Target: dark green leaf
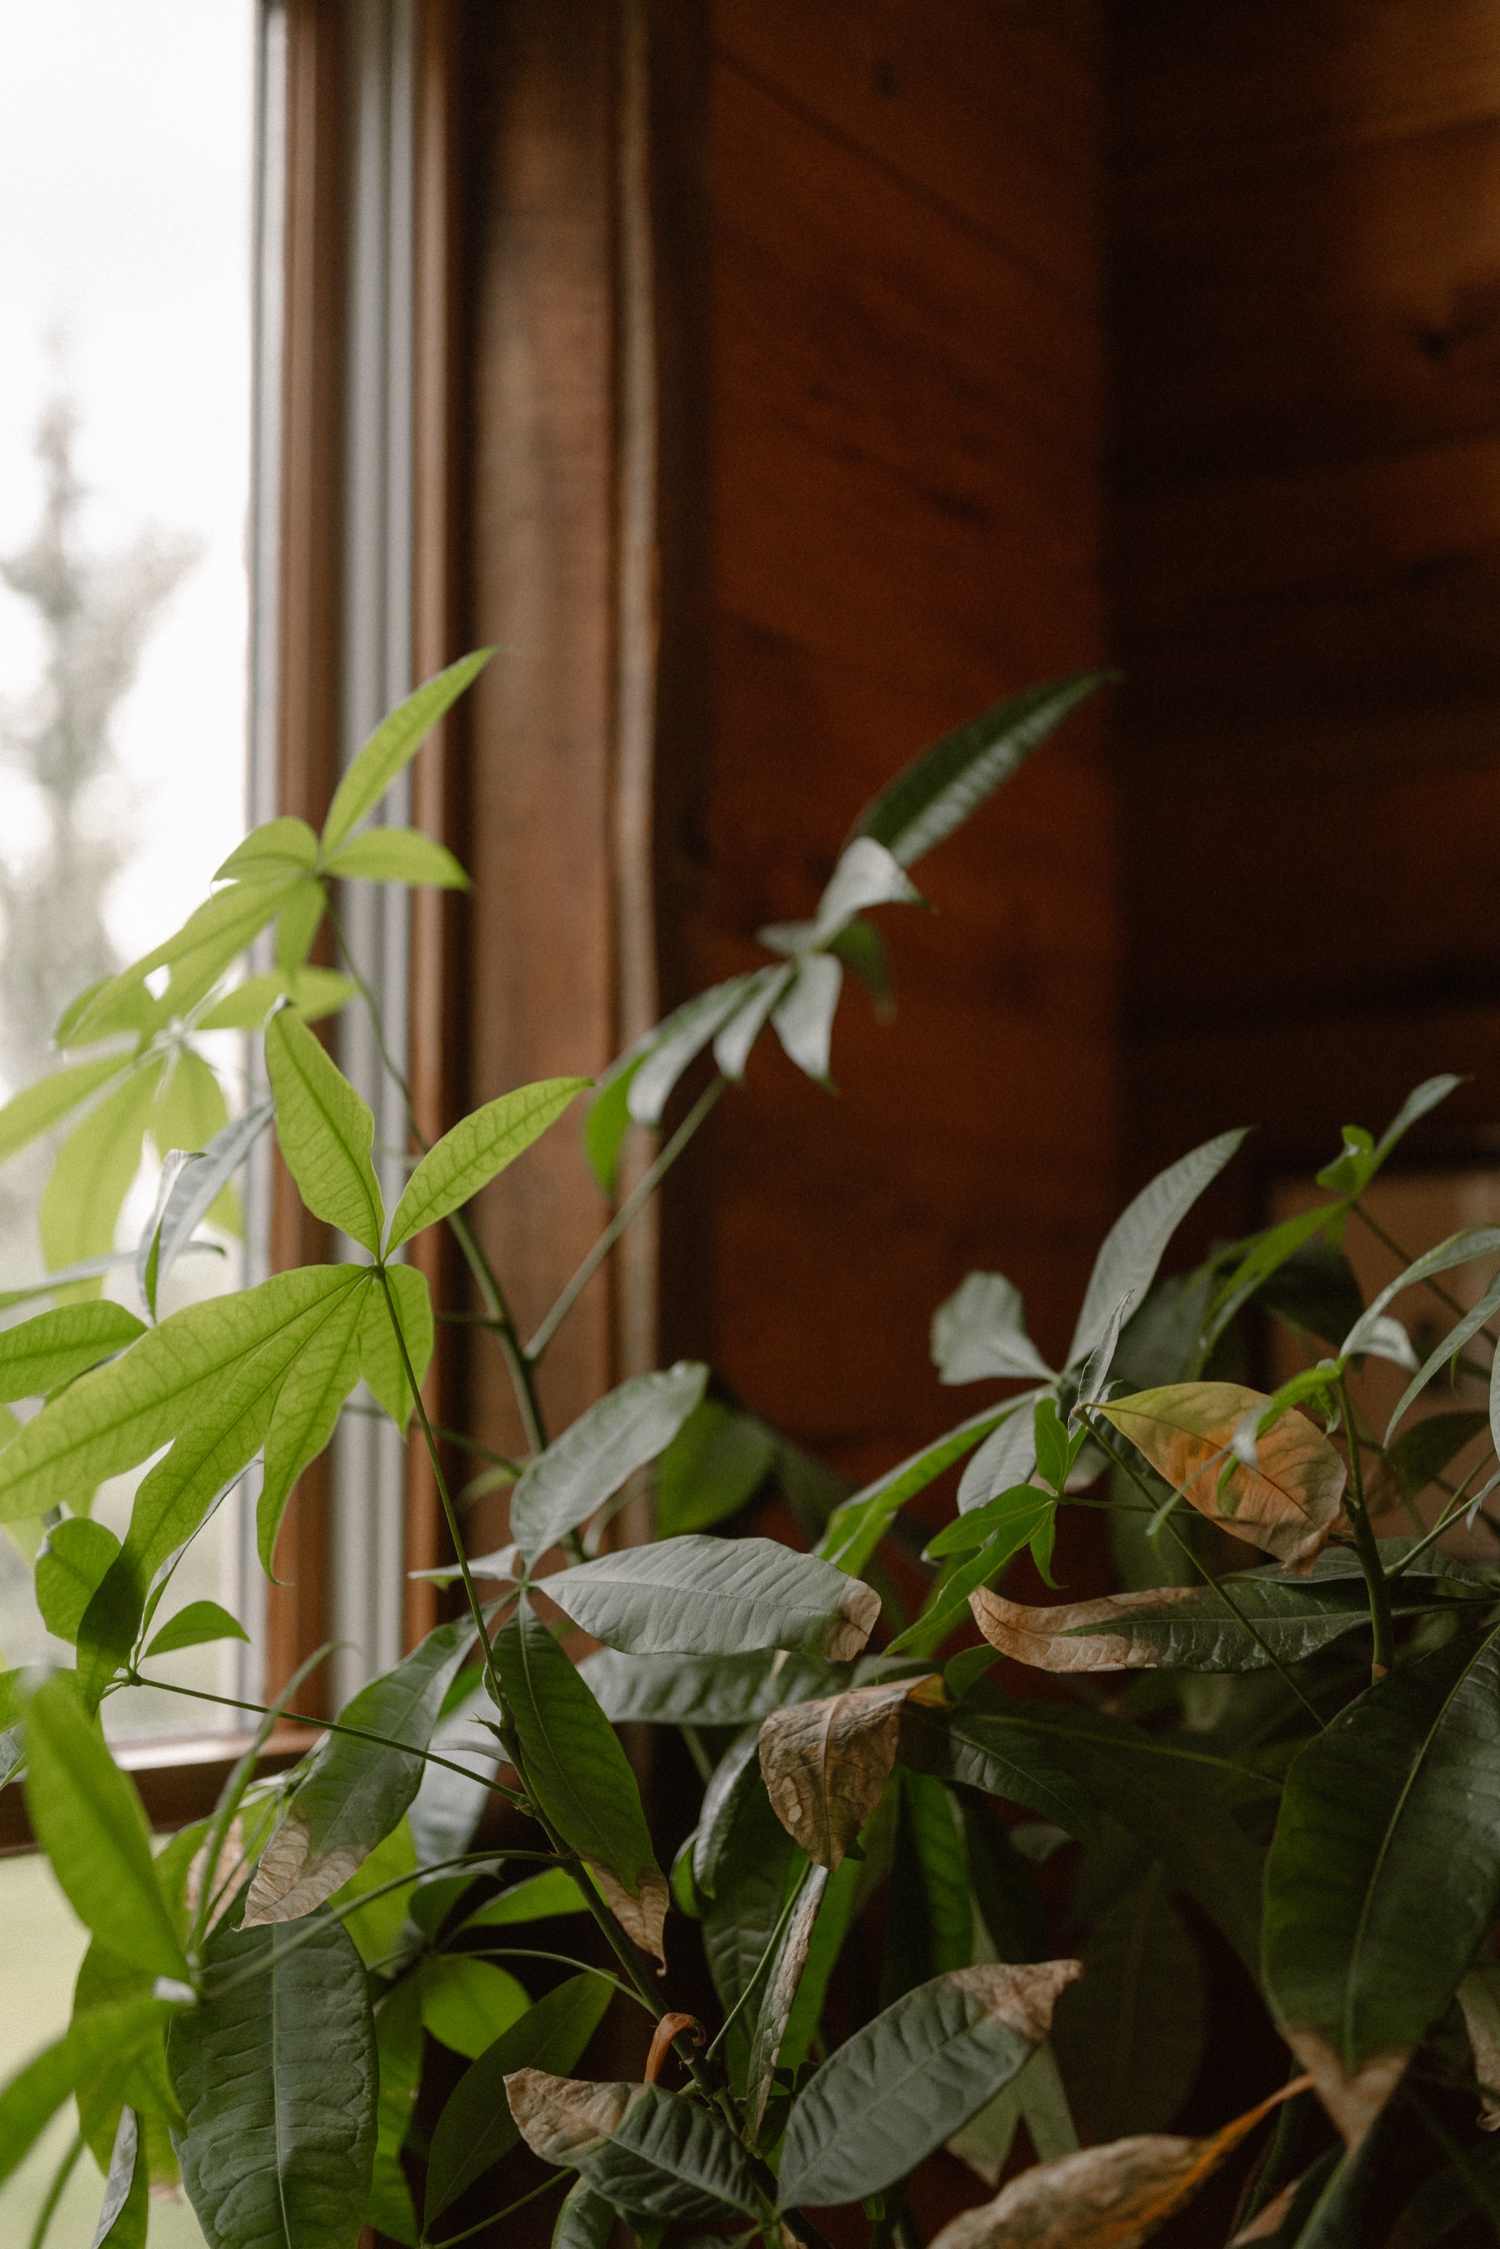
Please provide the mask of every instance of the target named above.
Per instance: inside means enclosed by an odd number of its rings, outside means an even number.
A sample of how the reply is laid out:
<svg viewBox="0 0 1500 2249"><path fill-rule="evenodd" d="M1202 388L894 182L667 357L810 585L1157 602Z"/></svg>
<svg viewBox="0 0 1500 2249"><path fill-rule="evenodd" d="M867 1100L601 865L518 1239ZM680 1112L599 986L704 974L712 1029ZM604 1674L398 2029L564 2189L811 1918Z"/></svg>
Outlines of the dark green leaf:
<svg viewBox="0 0 1500 2249"><path fill-rule="evenodd" d="M1500 1308L1500 1274L1497 1274L1474 1306L1455 1325L1432 1351L1412 1376L1387 1425L1386 1442L1389 1447L1391 1435L1414 1401L1428 1386L1445 1362L1455 1360L1465 1344Z"/></svg>
<svg viewBox="0 0 1500 2249"><path fill-rule="evenodd" d="M468 654L421 685L381 722L356 756L339 782L322 832L321 851L325 859L334 854L359 822L378 802L436 724L488 663L495 650L486 647Z"/></svg>
<svg viewBox="0 0 1500 2249"><path fill-rule="evenodd" d="M230 1638L248 1641L249 1636L237 1620L219 1604L210 1600L201 1600L189 1604L168 1620L154 1636L145 1652L147 1658L160 1656L182 1649Z"/></svg>
<svg viewBox="0 0 1500 2249"><path fill-rule="evenodd" d="M880 1992L881 2004L887 2006L921 1983L969 1965L973 1956L974 1919L962 1842L961 1813L941 1780L929 1773L907 1769L899 1775Z"/></svg>
<svg viewBox="0 0 1500 2249"><path fill-rule="evenodd" d="M777 1456L775 1434L754 1416L707 1399L696 1406L659 1458L656 1479L656 1525L659 1538L707 1529L739 1511L751 1499L770 1472Z"/></svg>
<svg viewBox="0 0 1500 2249"><path fill-rule="evenodd" d="M560 2209L550 2249L608 2249L619 2218L615 2208L584 2179L580 2178L568 2193Z"/></svg>
<svg viewBox="0 0 1500 2249"><path fill-rule="evenodd" d="M411 1175L391 1221L388 1252L455 1211L533 1144L591 1081L580 1077L563 1077L525 1085L467 1115L430 1149Z"/></svg>
<svg viewBox="0 0 1500 2249"><path fill-rule="evenodd" d="M637 1469L663 1452L701 1400L708 1369L693 1362L680 1362L671 1369L633 1378L614 1390L574 1421L564 1434L528 1465L511 1496L510 1531L524 1555L533 1561L597 1511Z"/></svg>
<svg viewBox="0 0 1500 2249"><path fill-rule="evenodd" d="M1245 1136L1244 1129L1219 1134L1166 1169L1138 1194L1109 1232L1098 1254L1065 1363L1071 1367L1083 1361L1097 1348L1123 1300L1132 1311L1142 1304L1164 1253L1178 1225L1238 1149Z"/></svg>
<svg viewBox="0 0 1500 2249"><path fill-rule="evenodd" d="M312 1214L339 1228L374 1255L379 1254L383 1221L381 1193L371 1162L374 1126L371 1110L295 1012L288 1007L272 1017L265 1034L266 1065L275 1097L278 1142L303 1201Z"/></svg>
<svg viewBox="0 0 1500 2249"><path fill-rule="evenodd" d="M1363 1294L1345 1252L1316 1233L1288 1256L1255 1292L1255 1301L1271 1313L1334 1347L1363 1309Z"/></svg>
<svg viewBox="0 0 1500 2249"><path fill-rule="evenodd" d="M738 1654L770 1646L846 1661L861 1652L879 1612L879 1598L869 1587L827 1563L765 1539L724 1540L690 1534L653 1546L627 1548L546 1579L546 1591L568 1616L606 1644L630 1653Z"/></svg>
<svg viewBox="0 0 1500 2249"><path fill-rule="evenodd" d="M1167 1893L1164 1870L1157 1864L1094 1924L1082 1951L1083 1978L1061 1996L1054 2020L1053 2043L1071 2104L1084 2130L1096 2140L1167 2129L1191 2089L1202 2058L1207 2024L1204 1974L1197 1946Z"/></svg>
<svg viewBox="0 0 1500 2249"><path fill-rule="evenodd" d="M834 2051L799 2095L788 2123L780 2170L781 2207L837 2205L873 2194L905 2175L963 2124L1017 2073L1046 2036L1055 1997L1077 1971L1072 1962L1053 1962L1029 1966L981 1965L938 1977L905 1995Z"/></svg>
<svg viewBox="0 0 1500 2249"><path fill-rule="evenodd" d="M848 1673L808 1659L779 1656L773 1649L726 1657L633 1657L607 1649L583 1659L578 1668L610 1719L616 1723L633 1721L737 1727L798 1699L837 1691L848 1682Z"/></svg>
<svg viewBox="0 0 1500 2249"><path fill-rule="evenodd" d="M409 828L374 827L348 840L327 863L324 872L342 879L358 879L465 890L471 886L462 866L446 848L419 831Z"/></svg>
<svg viewBox="0 0 1500 2249"><path fill-rule="evenodd" d="M1434 1414L1415 1423L1388 1447L1387 1460L1404 1498L1415 1499L1446 1468L1451 1460L1476 1436L1488 1426L1488 1416L1481 1410Z"/></svg>
<svg viewBox="0 0 1500 2249"><path fill-rule="evenodd" d="M655 2085L590 2085L534 2069L512 2073L505 2090L527 2144L545 2161L572 2165L614 2205L632 2214L697 2225L757 2211L761 2206L746 2153L720 2114Z"/></svg>
<svg viewBox="0 0 1500 2249"><path fill-rule="evenodd" d="M187 2124L176 2142L187 2195L209 2241L222 2249L355 2249L365 2216L376 2140L377 2056L365 1969L352 1942L339 1923L321 1916L300 1928L220 1929L209 1944L207 1985L201 2005L178 2016L169 2037L169 2067Z"/></svg>
<svg viewBox="0 0 1500 2249"><path fill-rule="evenodd" d="M580 1973L549 1992L478 2057L452 2093L434 2130L428 2164L424 2220L428 2228L462 2193L515 2147L520 2137L505 2097L504 2077L526 2067L558 2075L572 2074L614 1996L608 1980Z"/></svg>
<svg viewBox="0 0 1500 2249"><path fill-rule="evenodd" d="M1273 2005L1293 2044L1318 2073L1348 2079L1392 2056L1395 2071L1446 2004L1500 1908L1500 1630L1476 1640L1465 1635L1376 1683L1300 1753L1289 1769L1266 1882L1265 1981Z"/></svg>
<svg viewBox="0 0 1500 2249"><path fill-rule="evenodd" d="M903 1709L898 1755L903 1764L1023 1806L1087 1844L1096 1840L1099 1819L1085 1789L1043 1744L1012 1719L976 1710L942 1714L908 1703Z"/></svg>
<svg viewBox="0 0 1500 2249"><path fill-rule="evenodd" d="M65 1642L76 1642L83 1618L93 1596L120 1551L120 1540L106 1527L87 1518L67 1518L52 1529L34 1567L37 1604L49 1632Z"/></svg>
<svg viewBox="0 0 1500 2249"><path fill-rule="evenodd" d="M96 2009L76 2019L66 2033L22 2068L0 2092L0 2183L11 2176L57 2110L83 2079L106 2067L128 2068L132 2059L154 2039L173 2011L169 2005L150 1999L139 1999Z"/></svg>
<svg viewBox="0 0 1500 2249"><path fill-rule="evenodd" d="M144 2139L135 2110L123 2107L106 2178L104 2200L91 2249L145 2249L149 2210L149 2176Z"/></svg>
<svg viewBox="0 0 1500 2249"><path fill-rule="evenodd" d="M48 1680L30 1700L25 1721L28 1759L27 1804L35 1834L51 1860L55 1874L79 1918L109 1949L157 1974L181 1980L188 1973L177 1934L153 1868L148 1826L135 1787L114 1763L95 1724L84 1715L72 1679L62 1673Z"/></svg>
<svg viewBox="0 0 1500 2249"><path fill-rule="evenodd" d="M868 1564L897 1509L971 1450L1028 1401L1015 1400L976 1415L897 1465L838 1506L829 1523L819 1551L847 1571L856 1572Z"/></svg>
<svg viewBox="0 0 1500 2249"><path fill-rule="evenodd" d="M870 836L884 845L904 868L956 830L1024 761L1079 703L1116 674L1097 671L1072 675L1034 687L1001 702L932 745L902 770L860 816L852 833Z"/></svg>
<svg viewBox="0 0 1500 2249"><path fill-rule="evenodd" d="M758 1758L759 1727L748 1725L724 1753L705 1789L693 1845L692 1864L695 1887L701 1897L715 1897L719 1872L744 1809L744 1799L764 1789Z"/></svg>

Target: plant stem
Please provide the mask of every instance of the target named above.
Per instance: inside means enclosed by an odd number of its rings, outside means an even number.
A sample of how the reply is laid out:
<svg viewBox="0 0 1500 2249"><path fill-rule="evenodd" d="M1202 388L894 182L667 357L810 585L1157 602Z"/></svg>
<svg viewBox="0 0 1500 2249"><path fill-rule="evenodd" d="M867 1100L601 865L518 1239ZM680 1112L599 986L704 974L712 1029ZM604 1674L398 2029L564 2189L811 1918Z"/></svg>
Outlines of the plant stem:
<svg viewBox="0 0 1500 2249"><path fill-rule="evenodd" d="M753 1994L772 1960L776 1949L783 1937L811 1869L805 1869L803 1876L790 1895L750 1978L703 2056L705 2063L711 2059L725 2039L734 2022Z"/></svg>
<svg viewBox="0 0 1500 2249"><path fill-rule="evenodd" d="M538 1362L595 1271L633 1221L716 1104L729 1082L718 1072L688 1114L592 1246L526 1346L523 1355L530 1366Z"/></svg>
<svg viewBox="0 0 1500 2249"><path fill-rule="evenodd" d="M1357 1553L1369 1593L1373 1646L1371 1672L1372 1683L1388 1675L1393 1659L1394 1634L1390 1593L1373 1528L1367 1512L1359 1441L1345 1375L1339 1374L1336 1383L1344 1418L1350 1474L1349 1508Z"/></svg>
<svg viewBox="0 0 1500 2249"><path fill-rule="evenodd" d="M1400 1263L1404 1268L1415 1262L1394 1238L1372 1217L1357 1198L1350 1207L1367 1228ZM1468 1309L1433 1277L1427 1276L1423 1283L1449 1310L1461 1317ZM1491 1345L1492 1349L1497 1348L1497 1339L1486 1325L1478 1331Z"/></svg>
<svg viewBox="0 0 1500 2249"><path fill-rule="evenodd" d="M1493 1452L1476 1464L1455 1490L1441 1485L1440 1479L1434 1479L1449 1495L1450 1503L1437 1520L1387 1574L1389 1579L1399 1578L1420 1555L1431 1547L1463 1513L1468 1503L1465 1498L1467 1487L1494 1456Z"/></svg>
<svg viewBox="0 0 1500 2249"><path fill-rule="evenodd" d="M566 2182L567 2173L556 2173L503 2209L493 2213L458 2233L445 2236L436 2242L424 2231L421 2237L422 2249L455 2249L455 2245L469 2239L505 2218L517 2212L547 2192Z"/></svg>

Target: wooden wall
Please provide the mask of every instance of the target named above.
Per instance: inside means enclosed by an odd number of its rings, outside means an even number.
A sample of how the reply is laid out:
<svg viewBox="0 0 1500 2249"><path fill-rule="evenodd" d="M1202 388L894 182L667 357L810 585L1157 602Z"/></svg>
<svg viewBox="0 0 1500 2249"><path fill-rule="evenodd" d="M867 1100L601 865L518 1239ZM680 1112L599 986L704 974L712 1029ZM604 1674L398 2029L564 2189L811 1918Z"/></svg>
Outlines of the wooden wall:
<svg viewBox="0 0 1500 2249"><path fill-rule="evenodd" d="M1494 874L1500 842L1500 14L1484 0L1134 0L1113 10L1110 97L1115 139L1110 328L1115 373L1113 578L1126 687L1118 704L1123 807L1129 1168L1136 1177L1225 1123L1263 1122L1263 1164L1323 1143L1347 1116L1377 1126L1412 1082L1441 1067L1476 1073L1451 1110L1457 1125L1481 1126L1500 1108L1500 936Z"/></svg>
<svg viewBox="0 0 1500 2249"><path fill-rule="evenodd" d="M809 912L857 809L922 745L1008 691L1099 659L1106 641L1101 580L1100 86L1093 6L902 0L715 0L702 155L710 530L707 727L678 748L659 845L670 998L756 963L755 927ZM1004 1269L1025 1288L1043 1346L1059 1348L1114 1192L1115 815L1098 716L1085 714L960 836L916 869L938 914L886 913L900 1008L894 1024L876 1024L862 990L847 993L834 1042L835 1100L799 1077L769 1043L716 1116L669 1242L666 1342L708 1356L747 1401L854 1474L869 1472L954 1417L926 1357L930 1311L973 1265Z"/></svg>

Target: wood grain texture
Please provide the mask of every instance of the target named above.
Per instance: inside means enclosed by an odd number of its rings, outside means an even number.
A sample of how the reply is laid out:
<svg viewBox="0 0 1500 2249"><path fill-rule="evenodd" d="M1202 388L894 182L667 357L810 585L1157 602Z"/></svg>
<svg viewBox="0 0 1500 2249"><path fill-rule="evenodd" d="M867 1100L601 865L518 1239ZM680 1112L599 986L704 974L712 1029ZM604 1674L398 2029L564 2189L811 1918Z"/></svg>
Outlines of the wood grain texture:
<svg viewBox="0 0 1500 2249"><path fill-rule="evenodd" d="M1102 441L1096 198L1101 126L1086 9L870 6L806 10L735 0L716 9L709 154L713 574L712 731L663 841L664 877L678 903L683 990L753 964L758 924L808 912L859 805L926 741L1010 689L1101 655L1099 476ZM858 1474L953 1418L926 1358L931 1309L975 1263L1006 1269L1028 1290L1045 1347L1058 1343L1113 1197L1113 806L1095 718L1087 716L919 873L941 912L888 916L901 1012L879 1025L858 989L846 995L835 1043L836 1102L797 1075L768 1041L744 1090L721 1104L695 1170L691 1289L667 1295L692 1313L666 1347L702 1350L749 1402ZM1008 125L987 176L985 111Z"/></svg>
<svg viewBox="0 0 1500 2249"><path fill-rule="evenodd" d="M1116 339L1114 557L1124 689L1119 740L1125 819L1129 1166L1141 1176L1211 1129L1266 1117L1265 1149L1319 1144L1347 1115L1379 1122L1411 1084L1438 1067L1479 1072L1451 1116L1476 1131L1499 1102L1500 947L1488 907L1500 819L1500 18L1473 0L1230 1L1213 11L1152 0L1112 15L1111 98L1117 123L1111 302Z"/></svg>

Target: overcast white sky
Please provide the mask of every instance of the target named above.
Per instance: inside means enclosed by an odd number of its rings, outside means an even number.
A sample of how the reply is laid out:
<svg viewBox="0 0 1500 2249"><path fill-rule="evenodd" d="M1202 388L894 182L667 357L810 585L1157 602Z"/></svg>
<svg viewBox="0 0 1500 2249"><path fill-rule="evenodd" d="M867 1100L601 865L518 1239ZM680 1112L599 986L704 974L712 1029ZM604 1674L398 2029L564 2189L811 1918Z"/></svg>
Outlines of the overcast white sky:
<svg viewBox="0 0 1500 2249"><path fill-rule="evenodd" d="M0 0L0 553L24 544L35 524L41 486L31 444L38 413L55 381L48 337L66 334L70 388L80 409L79 468L98 496L88 520L99 546L122 546L147 525L197 536L205 553L171 600L121 718L117 743L140 790L141 850L111 899L111 929L127 955L148 949L190 908L243 826L246 593L244 538L248 490L252 0ZM23 694L37 676L37 642L25 603L0 586L0 696ZM23 832L0 775L0 848Z"/></svg>

